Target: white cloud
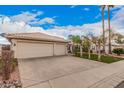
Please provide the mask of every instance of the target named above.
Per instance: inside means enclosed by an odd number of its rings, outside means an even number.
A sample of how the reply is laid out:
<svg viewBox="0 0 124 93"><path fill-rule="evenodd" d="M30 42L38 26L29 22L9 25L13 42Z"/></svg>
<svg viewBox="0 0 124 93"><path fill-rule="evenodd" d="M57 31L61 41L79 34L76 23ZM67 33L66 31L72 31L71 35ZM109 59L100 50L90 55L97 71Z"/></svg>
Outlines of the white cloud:
<svg viewBox="0 0 124 93"><path fill-rule="evenodd" d="M112 10L116 10L119 9L124 8L124 5L115 5L112 9Z"/></svg>
<svg viewBox="0 0 124 93"><path fill-rule="evenodd" d="M42 27L33 27L29 25L22 21L18 22L18 21L13 22L9 17L5 17L3 21L5 22L2 24L1 23L3 22L0 22L0 32L3 33L15 33L26 32L39 31L44 31Z"/></svg>
<svg viewBox="0 0 124 93"><path fill-rule="evenodd" d="M94 18L96 19L100 17L101 17L101 13L97 14L98 15Z"/></svg>
<svg viewBox="0 0 124 93"><path fill-rule="evenodd" d="M119 33L124 34L124 24L123 26L124 22L124 7L122 8L114 13L114 14L111 20L112 22L111 21L112 25L112 28L116 30L114 31L121 32Z"/></svg>
<svg viewBox="0 0 124 93"><path fill-rule="evenodd" d="M54 18L46 17L38 21L30 22L29 24L41 25L46 24L55 24L55 22Z"/></svg>
<svg viewBox="0 0 124 93"><path fill-rule="evenodd" d="M56 34L52 33L49 32L45 30L41 27L37 27L29 26L31 25L24 23L26 22L19 20L21 21L14 21L10 18L6 16L6 17L3 18L5 19L0 18L0 33L21 33L36 32L41 32L46 34L55 35L56 37ZM0 43L4 44L8 44L9 42L4 38L0 37ZM54 21L48 18L44 20L46 21L44 22L46 22L50 23ZM2 23L3 20L3 25Z"/></svg>
<svg viewBox="0 0 124 93"><path fill-rule="evenodd" d="M48 23L51 24L55 23L55 20L52 18L47 17L41 20L40 21L41 25L42 24Z"/></svg>
<svg viewBox="0 0 124 93"><path fill-rule="evenodd" d="M73 8L77 7L77 5L73 5L69 8Z"/></svg>
<svg viewBox="0 0 124 93"><path fill-rule="evenodd" d="M110 11L115 11L120 9L123 8L124 8L124 5L114 5L114 7L110 9L112 10ZM106 4L105 11L108 11L107 5ZM100 8L100 12L101 10L103 8Z"/></svg>
<svg viewBox="0 0 124 93"><path fill-rule="evenodd" d="M37 25L50 24L55 24L55 18L58 16L48 17L47 17L40 19L38 17L43 15L43 12L41 11L31 10L34 12L30 12L26 11L28 12L23 12L20 14L9 17L9 21L10 20L14 22L23 22L30 25ZM1 16L3 16L2 14Z"/></svg>
<svg viewBox="0 0 124 93"><path fill-rule="evenodd" d="M20 14L10 17L11 20L14 21L18 22L22 21L28 24L29 22L33 21L37 21L38 19L36 17L40 16L44 13L42 11L38 11L33 13L26 11L28 12L23 12Z"/></svg>
<svg viewBox="0 0 124 93"><path fill-rule="evenodd" d="M22 12L21 14L15 15L10 17L11 21L16 22L23 22L30 25L37 25L50 24L55 24L55 20L56 16L51 17L53 18L47 17L40 19L38 17L43 15L43 12L42 11L38 11L34 10L36 11L33 10L33 13L26 11L28 12Z"/></svg>
<svg viewBox="0 0 124 93"><path fill-rule="evenodd" d="M121 8L121 9L115 12L114 11L114 15L112 19L115 20L119 18L120 18L124 17L124 13L122 12L124 12L124 8Z"/></svg>
<svg viewBox="0 0 124 93"><path fill-rule="evenodd" d="M82 10L86 11L90 11L90 9L89 8L85 8Z"/></svg>
<svg viewBox="0 0 124 93"><path fill-rule="evenodd" d="M100 21L96 23L86 24L79 26L74 26L68 25L70 26L65 26L59 27L57 26L52 29L49 29L49 32L52 32L58 35L61 35L66 37L71 34L74 35L82 35L82 34L86 35L86 33L91 32L95 34L95 35L99 35L102 34L102 21ZM124 36L124 6L123 9L121 5L121 9L115 12L111 20L111 28L113 32L123 34ZM105 20L105 30L108 29L108 20Z"/></svg>
<svg viewBox="0 0 124 93"><path fill-rule="evenodd" d="M97 23L90 24L86 24L79 26L71 26L73 25L58 27L60 26L56 26L52 29L50 29L47 31L53 33L57 35L64 36L65 36L67 39L68 35L72 34L70 35L85 35L90 32L95 34L96 35L100 35L102 30L101 23L99 22Z"/></svg>
<svg viewBox="0 0 124 93"><path fill-rule="evenodd" d="M10 44L10 42L6 39L2 37L0 37L0 44Z"/></svg>

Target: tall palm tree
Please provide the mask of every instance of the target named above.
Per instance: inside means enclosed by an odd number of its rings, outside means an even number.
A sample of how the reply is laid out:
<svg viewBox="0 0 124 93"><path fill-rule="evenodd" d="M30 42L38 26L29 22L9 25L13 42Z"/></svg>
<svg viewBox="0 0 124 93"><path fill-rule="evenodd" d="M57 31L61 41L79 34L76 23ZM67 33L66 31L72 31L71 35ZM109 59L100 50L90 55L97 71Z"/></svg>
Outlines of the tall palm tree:
<svg viewBox="0 0 124 93"><path fill-rule="evenodd" d="M111 51L111 31L110 18L110 8L114 7L114 5L107 5L108 11L108 23L109 35L109 54L113 53Z"/></svg>
<svg viewBox="0 0 124 93"><path fill-rule="evenodd" d="M104 23L104 13L105 5L100 6L102 7L102 23L103 35L103 53L105 53L105 36Z"/></svg>

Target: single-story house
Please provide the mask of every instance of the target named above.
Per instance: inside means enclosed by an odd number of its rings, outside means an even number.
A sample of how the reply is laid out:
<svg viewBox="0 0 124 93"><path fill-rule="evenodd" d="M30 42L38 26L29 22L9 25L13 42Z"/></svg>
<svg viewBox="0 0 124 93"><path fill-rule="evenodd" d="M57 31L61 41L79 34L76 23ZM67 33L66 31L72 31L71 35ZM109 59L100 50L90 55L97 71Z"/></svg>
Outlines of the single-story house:
<svg viewBox="0 0 124 93"><path fill-rule="evenodd" d="M113 49L118 48L124 48L124 44L118 44L114 42L111 42L111 49L113 52ZM92 49L93 53L97 53L99 49L98 46L97 44L97 46L94 44L91 45L91 51ZM107 43L105 46L105 51L108 55L109 51L109 45ZM103 44L100 48L100 50L103 50Z"/></svg>
<svg viewBox="0 0 124 93"><path fill-rule="evenodd" d="M15 34L6 34L5 36L11 43L11 48L14 52L14 57L17 58L29 58L44 57L53 56L66 55L67 53L67 45L68 41L63 38L59 37L46 34L42 33L17 33Z"/></svg>

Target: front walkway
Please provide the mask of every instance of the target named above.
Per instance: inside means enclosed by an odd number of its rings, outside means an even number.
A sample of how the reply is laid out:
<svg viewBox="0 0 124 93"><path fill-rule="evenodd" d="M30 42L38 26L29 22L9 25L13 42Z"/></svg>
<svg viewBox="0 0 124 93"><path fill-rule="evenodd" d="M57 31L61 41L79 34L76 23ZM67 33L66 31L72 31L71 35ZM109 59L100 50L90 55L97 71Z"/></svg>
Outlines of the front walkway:
<svg viewBox="0 0 124 93"><path fill-rule="evenodd" d="M45 87L50 88L48 87L53 87L58 88L56 87L65 88L69 87L72 88L72 87L77 88L82 87L80 88L87 87L114 87L122 81L124 80L124 61L117 62L112 64L107 64L99 62L89 60L75 57L67 56L62 56L64 57L59 57L43 58L35 59L19 60L19 67L21 78L22 84L23 82L23 87Z"/></svg>

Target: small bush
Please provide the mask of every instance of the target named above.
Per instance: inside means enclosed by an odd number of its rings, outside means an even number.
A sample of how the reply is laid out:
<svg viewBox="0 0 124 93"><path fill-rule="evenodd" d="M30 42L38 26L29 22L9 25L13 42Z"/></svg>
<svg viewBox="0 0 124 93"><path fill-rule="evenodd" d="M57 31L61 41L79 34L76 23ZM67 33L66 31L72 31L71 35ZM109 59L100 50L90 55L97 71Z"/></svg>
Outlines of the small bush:
<svg viewBox="0 0 124 93"><path fill-rule="evenodd" d="M0 75L2 72L3 65L1 61L0 62Z"/></svg>
<svg viewBox="0 0 124 93"><path fill-rule="evenodd" d="M13 72L17 66L18 65L17 60L18 59L13 59L11 65L10 70L11 68L11 72ZM1 74L3 67L3 63L0 58L0 74Z"/></svg>
<svg viewBox="0 0 124 93"><path fill-rule="evenodd" d="M76 46L75 46L73 51L76 56L77 56L80 51L80 47Z"/></svg>
<svg viewBox="0 0 124 93"><path fill-rule="evenodd" d="M112 52L118 55L123 54L124 54L124 49L122 48L115 48L115 50L114 48Z"/></svg>
<svg viewBox="0 0 124 93"><path fill-rule="evenodd" d="M11 68L11 72L13 72L17 66L18 64L17 63L17 59L13 59L12 61Z"/></svg>

